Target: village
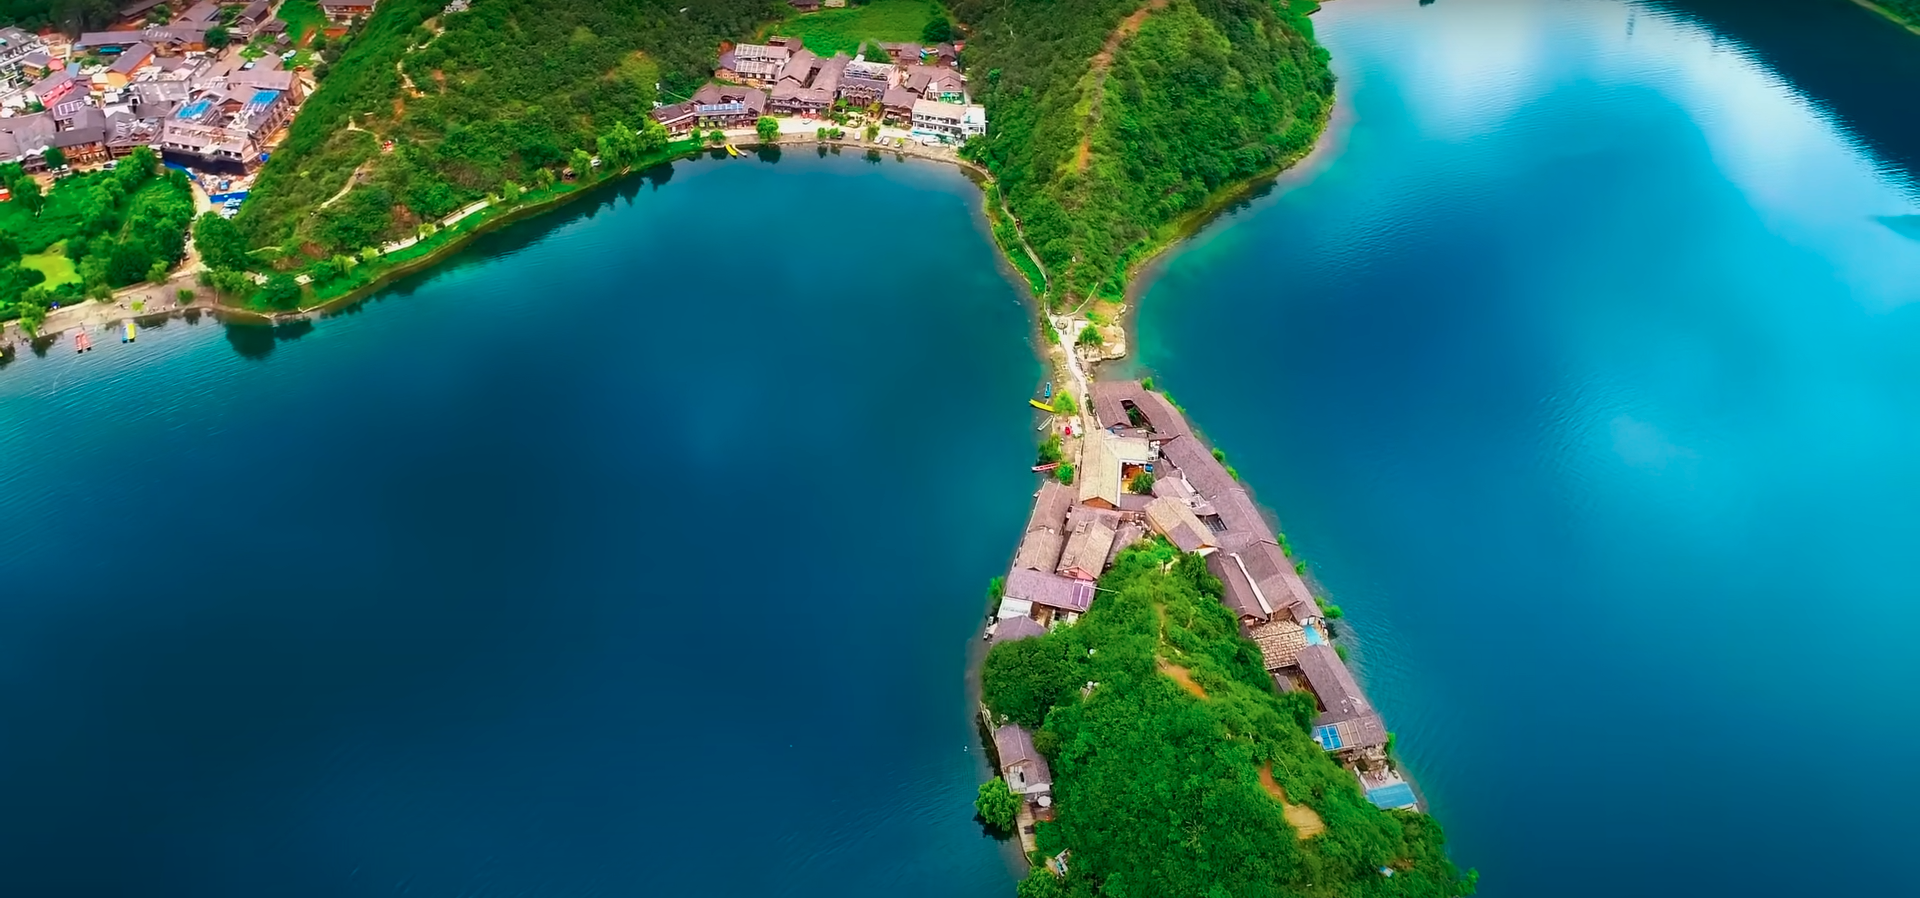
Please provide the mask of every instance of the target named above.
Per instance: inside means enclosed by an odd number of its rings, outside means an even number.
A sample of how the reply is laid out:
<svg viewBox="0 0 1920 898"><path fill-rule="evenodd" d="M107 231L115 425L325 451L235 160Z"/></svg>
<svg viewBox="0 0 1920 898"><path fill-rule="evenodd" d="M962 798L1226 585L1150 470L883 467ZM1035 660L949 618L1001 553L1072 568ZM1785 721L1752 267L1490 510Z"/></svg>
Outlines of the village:
<svg viewBox="0 0 1920 898"><path fill-rule="evenodd" d="M1331 628L1320 605L1244 487L1217 456L1204 445L1169 399L1136 381L1091 383L1089 396L1095 422L1083 433L1072 485L1051 478L1040 487L986 637L994 644L1040 636L1053 627L1069 626L1098 600L1097 579L1128 545L1158 534L1182 552L1199 554L1224 587L1223 602L1237 616L1241 632L1257 645L1276 689L1311 693L1319 710L1311 737L1354 775L1366 796L1376 807L1418 809L1419 799L1389 757L1387 728L1333 644ZM1026 851L1034 851L1034 822L1053 818L1052 775L1029 730L1012 723L989 721L1001 776L1022 801L1017 828ZM1127 487L1150 481L1150 490L1138 494Z"/></svg>
<svg viewBox="0 0 1920 898"><path fill-rule="evenodd" d="M957 145L987 132L985 107L972 102L959 64L965 41L932 45L902 42L866 41L851 58L843 51L824 58L807 49L799 38L772 36L763 44L724 44L719 51L713 81L680 101L657 106L652 115L674 136L683 137L716 130L753 129L764 116L784 120L782 131L797 128L804 132L812 122L850 123L861 118L872 125L873 136L915 141L928 145Z"/></svg>
<svg viewBox="0 0 1920 898"><path fill-rule="evenodd" d="M15 27L0 28L0 164L17 163L29 174L56 174L67 169L109 164L140 147L151 147L167 164L190 172L209 206L231 216L245 196L247 184L284 136L301 103L317 86L306 65L311 54L296 46L277 0L229 3L201 0L174 13L165 0L142 0L119 9L119 23L111 30L84 33L71 40L57 33L31 34ZM376 0L318 0L325 33L338 34L372 13Z"/></svg>

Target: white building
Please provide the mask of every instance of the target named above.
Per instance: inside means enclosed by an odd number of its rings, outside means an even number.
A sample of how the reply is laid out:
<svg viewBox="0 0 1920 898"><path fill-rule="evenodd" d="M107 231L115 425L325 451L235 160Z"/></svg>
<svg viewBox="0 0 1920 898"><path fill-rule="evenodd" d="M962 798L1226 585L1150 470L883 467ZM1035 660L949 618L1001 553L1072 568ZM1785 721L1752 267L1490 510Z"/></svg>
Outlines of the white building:
<svg viewBox="0 0 1920 898"><path fill-rule="evenodd" d="M987 117L983 106L922 99L914 103L912 114L912 134L919 138L935 138L948 142L963 142L972 137L984 135L987 129Z"/></svg>

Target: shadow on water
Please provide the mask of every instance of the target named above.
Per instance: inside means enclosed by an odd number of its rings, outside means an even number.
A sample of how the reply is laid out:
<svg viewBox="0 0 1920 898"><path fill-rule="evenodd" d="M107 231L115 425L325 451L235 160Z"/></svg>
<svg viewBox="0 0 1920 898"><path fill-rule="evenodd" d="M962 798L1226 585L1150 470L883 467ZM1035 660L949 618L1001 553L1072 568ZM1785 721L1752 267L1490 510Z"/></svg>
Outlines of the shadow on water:
<svg viewBox="0 0 1920 898"><path fill-rule="evenodd" d="M1884 163L1900 168L1911 185L1920 177L1920 115L1915 115L1912 99L1920 90L1920 37L1849 0L1805 0L1795 3L1754 0L1641 0L1646 8L1679 14L1749 47L1758 59L1780 74L1863 142L1867 150Z"/></svg>
<svg viewBox="0 0 1920 898"><path fill-rule="evenodd" d="M295 341L314 331L315 325L312 320L305 318L272 325L249 323L227 322L225 326L226 338L237 354L246 359L254 361L264 360L271 354L278 343Z"/></svg>
<svg viewBox="0 0 1920 898"><path fill-rule="evenodd" d="M782 149L776 145L762 145L753 152L760 162L771 164L776 164L782 159Z"/></svg>
<svg viewBox="0 0 1920 898"><path fill-rule="evenodd" d="M671 161L634 172L587 188L562 207L530 210L527 217L480 235L452 255L418 271L398 278L365 298L325 309L318 314L323 319L360 313L370 305L391 298L406 298L434 279L516 253L573 224L592 219L623 200L629 207L636 203L643 189L657 192L672 180L675 166Z"/></svg>

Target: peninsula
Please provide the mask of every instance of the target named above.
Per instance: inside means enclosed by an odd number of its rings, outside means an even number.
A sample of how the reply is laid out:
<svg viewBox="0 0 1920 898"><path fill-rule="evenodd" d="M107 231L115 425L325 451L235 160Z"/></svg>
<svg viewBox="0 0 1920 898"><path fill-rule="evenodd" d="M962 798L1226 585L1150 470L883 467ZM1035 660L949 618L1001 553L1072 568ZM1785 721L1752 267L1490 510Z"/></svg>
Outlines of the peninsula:
<svg viewBox="0 0 1920 898"><path fill-rule="evenodd" d="M206 304L284 320L350 299L449 251L484 229L572 198L593 184L697 152L727 158L794 145L942 158L979 173L991 236L1034 292L1061 393L1047 396L1046 476L1011 572L999 583L981 687L1002 777L982 790L980 811L1018 836L1035 866L1020 895L1457 895L1471 892L1393 761L1387 726L1345 666L1334 620L1230 466L1150 383L1094 383L1089 368L1126 351L1124 303L1138 268L1246 187L1309 153L1332 111L1333 78L1308 22L1314 0L876 0L851 5L769 0L633 0L608 6L550 0L287 0L275 6L147 3L77 40L12 31L39 80L16 92L35 130L14 129L5 179L11 189L68 209L84 189L147 190L176 210L190 191L202 214L165 216L159 241L138 203L113 218L46 221L36 201L32 242L6 270L27 270L26 256L77 260L78 268L0 279L0 313L41 334L98 329L122 317ZM155 122L77 145L69 118ZM229 26L245 21L246 43L230 45ZM175 170L154 178L156 153Z"/></svg>

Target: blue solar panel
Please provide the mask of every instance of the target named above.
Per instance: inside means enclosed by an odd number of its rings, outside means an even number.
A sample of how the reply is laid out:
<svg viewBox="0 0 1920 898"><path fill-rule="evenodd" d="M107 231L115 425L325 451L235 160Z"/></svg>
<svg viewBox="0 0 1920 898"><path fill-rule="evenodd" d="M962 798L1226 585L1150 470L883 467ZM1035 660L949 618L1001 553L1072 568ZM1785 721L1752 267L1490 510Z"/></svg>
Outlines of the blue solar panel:
<svg viewBox="0 0 1920 898"><path fill-rule="evenodd" d="M1318 727L1315 734L1316 740L1328 751L1336 750L1342 747L1342 740L1335 726L1328 725Z"/></svg>
<svg viewBox="0 0 1920 898"><path fill-rule="evenodd" d="M1409 784L1399 783L1367 791L1367 798L1379 808L1396 808L1416 804L1416 798Z"/></svg>

